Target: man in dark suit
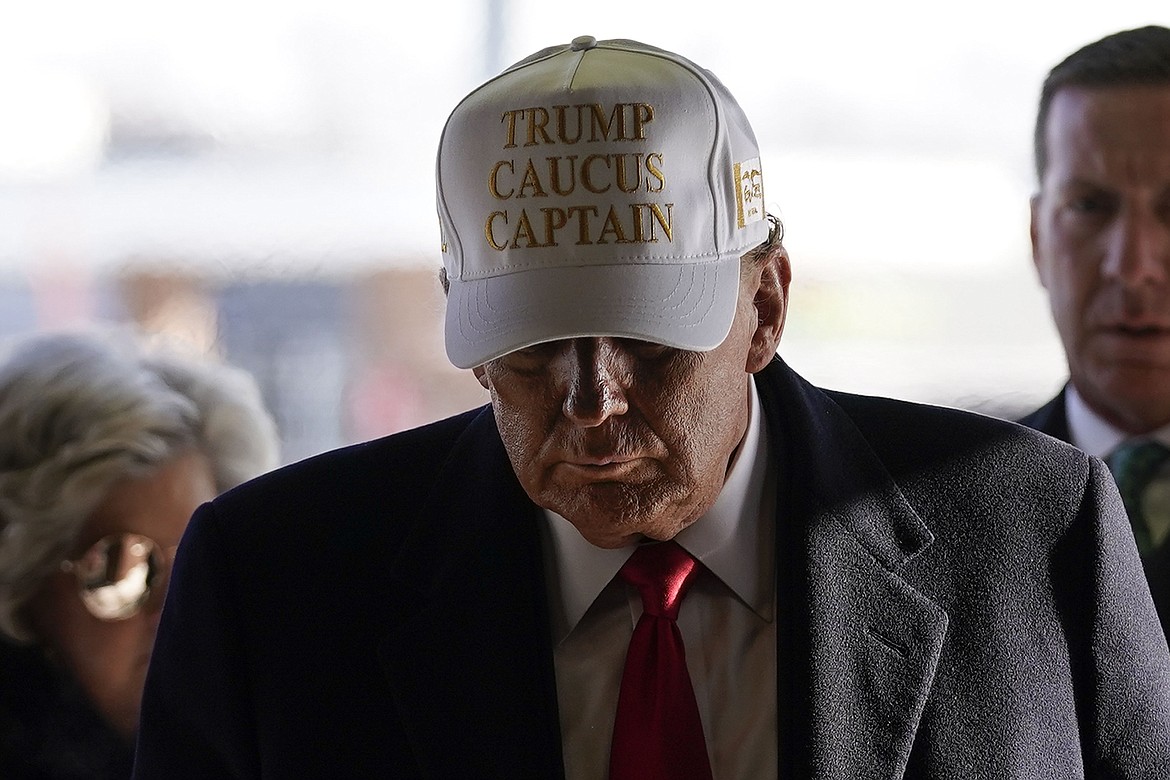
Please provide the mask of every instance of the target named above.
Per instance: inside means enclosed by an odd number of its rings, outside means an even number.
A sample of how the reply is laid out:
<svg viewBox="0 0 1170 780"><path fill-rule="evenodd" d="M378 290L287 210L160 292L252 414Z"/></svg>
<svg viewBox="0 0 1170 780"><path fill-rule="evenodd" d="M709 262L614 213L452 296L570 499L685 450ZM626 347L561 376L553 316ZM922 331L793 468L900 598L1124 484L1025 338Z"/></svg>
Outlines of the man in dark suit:
<svg viewBox="0 0 1170 780"><path fill-rule="evenodd" d="M421 428L319 456L272 473L199 509L179 550L147 682L135 772L137 778L753 778L1163 777L1170 760L1170 659L1115 487L1101 461L1021 426L957 411L817 390L776 356L788 308L791 270L779 223L765 215L759 149L742 110L715 76L679 56L634 42L581 39L537 53L471 93L451 114L440 143L437 177L447 291L446 352L490 391L490 405Z"/></svg>
<svg viewBox="0 0 1170 780"><path fill-rule="evenodd" d="M1047 293L1070 368L1070 380L1056 398L1020 421L1106 459L1121 488L1153 596L1164 626L1170 626L1170 442L1170 29L1152 26L1112 34L1073 53L1050 72L1043 86L1035 132L1035 148L1039 190L1032 200L1031 234L1034 262Z"/></svg>

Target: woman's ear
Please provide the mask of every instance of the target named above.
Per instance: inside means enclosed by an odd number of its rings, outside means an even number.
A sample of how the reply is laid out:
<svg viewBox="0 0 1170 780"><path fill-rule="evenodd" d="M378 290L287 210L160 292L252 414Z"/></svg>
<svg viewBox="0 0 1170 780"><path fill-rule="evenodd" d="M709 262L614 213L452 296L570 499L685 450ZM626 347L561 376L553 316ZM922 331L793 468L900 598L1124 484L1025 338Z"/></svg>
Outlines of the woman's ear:
<svg viewBox="0 0 1170 780"><path fill-rule="evenodd" d="M788 292L791 279L791 268L786 249L781 245L761 261L759 269L752 274L759 274L759 280L755 288L753 301L757 322L748 355L746 369L750 373L755 373L763 369L775 356L783 332L787 310Z"/></svg>

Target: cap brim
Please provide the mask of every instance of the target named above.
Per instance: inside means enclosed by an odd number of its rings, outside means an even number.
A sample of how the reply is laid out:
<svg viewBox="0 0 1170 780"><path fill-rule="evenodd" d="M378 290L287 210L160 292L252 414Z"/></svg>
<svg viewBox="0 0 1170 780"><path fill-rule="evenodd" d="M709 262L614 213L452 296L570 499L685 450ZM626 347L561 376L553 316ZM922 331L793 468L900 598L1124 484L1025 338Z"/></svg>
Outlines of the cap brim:
<svg viewBox="0 0 1170 780"><path fill-rule="evenodd" d="M724 342L734 318L740 283L740 258L737 254L718 261L683 265L650 263L531 269L481 280L451 281L446 308L446 351L451 362L458 368L471 368L518 349L553 340L582 337L609 336L643 340L692 351L709 351Z"/></svg>

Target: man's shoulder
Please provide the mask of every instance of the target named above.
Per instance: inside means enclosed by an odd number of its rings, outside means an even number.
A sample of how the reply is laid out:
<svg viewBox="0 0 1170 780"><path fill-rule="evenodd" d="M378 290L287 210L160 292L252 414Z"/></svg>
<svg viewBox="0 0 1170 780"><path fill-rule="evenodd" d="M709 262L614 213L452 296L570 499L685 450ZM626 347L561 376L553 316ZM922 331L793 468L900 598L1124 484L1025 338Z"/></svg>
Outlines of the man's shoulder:
<svg viewBox="0 0 1170 780"><path fill-rule="evenodd" d="M1085 455L1070 445L1033 427L974 411L888 398L827 391L828 396L845 412L883 459L901 464L903 468L950 471L957 474L979 475L985 479L995 472L997 480L1009 479L1009 475L1047 474L1060 473L1079 482L1085 478L1087 467Z"/></svg>
<svg viewBox="0 0 1170 780"><path fill-rule="evenodd" d="M901 431L915 439L926 438L938 438L949 439L955 435L977 437L1002 435L1032 437L1035 431L1026 431L1019 423L968 409L881 396L866 395L826 389L824 393L862 428L893 433Z"/></svg>
<svg viewBox="0 0 1170 780"><path fill-rule="evenodd" d="M1084 467L1084 455L1049 435L1013 421L974 411L880 396L861 394L817 387L807 382L780 361L763 376L762 397L766 409L782 418L794 415L806 419L790 428L803 434L815 448L831 439L834 446L846 446L855 435L849 431L854 428L882 460L908 468L937 471L975 462L991 465L997 457L1006 468L1016 468L1017 461L1056 462L1059 468L1080 472Z"/></svg>
<svg viewBox="0 0 1170 780"><path fill-rule="evenodd" d="M460 467L450 462L462 448L467 448L469 459L486 447L501 447L490 408L485 406L411 429L320 453L263 474L219 496L214 502L224 510L245 508L250 505L270 505L274 500L291 508L303 502L334 502L341 506L353 505L374 493L388 499L398 496L416 496L425 491L447 470Z"/></svg>
<svg viewBox="0 0 1170 780"><path fill-rule="evenodd" d="M970 411L890 399L834 393L830 396L849 417L892 481L944 547L976 539L1028 539L1047 546L1081 516L1088 493L1100 487L1101 469L1096 471L1088 455L1059 439L1015 422Z"/></svg>

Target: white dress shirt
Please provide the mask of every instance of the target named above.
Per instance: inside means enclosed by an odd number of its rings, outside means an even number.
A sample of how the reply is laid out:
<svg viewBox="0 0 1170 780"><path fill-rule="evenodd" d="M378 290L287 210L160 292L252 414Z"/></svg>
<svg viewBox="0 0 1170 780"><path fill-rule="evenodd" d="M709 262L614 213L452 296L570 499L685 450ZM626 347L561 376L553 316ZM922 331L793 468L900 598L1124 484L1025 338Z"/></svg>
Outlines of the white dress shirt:
<svg viewBox="0 0 1170 780"><path fill-rule="evenodd" d="M1092 411L1075 389L1069 384L1066 393L1066 413L1070 436L1073 444L1088 454L1104 459L1131 436L1108 422ZM1158 547L1170 534L1170 460L1161 469L1142 497L1142 508L1153 543ZM1136 438L1155 440L1170 448L1170 425Z"/></svg>
<svg viewBox="0 0 1170 780"><path fill-rule="evenodd" d="M715 780L768 780L777 776L776 645L775 606L775 473L755 385L751 383L751 420L718 499L708 512L674 538L705 566L681 604L679 621ZM643 607L637 590L616 576L634 547L609 550L591 546L567 520L548 511L544 564L549 584L558 700L567 780L598 780L607 776L612 730L627 646Z"/></svg>

